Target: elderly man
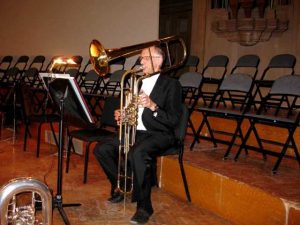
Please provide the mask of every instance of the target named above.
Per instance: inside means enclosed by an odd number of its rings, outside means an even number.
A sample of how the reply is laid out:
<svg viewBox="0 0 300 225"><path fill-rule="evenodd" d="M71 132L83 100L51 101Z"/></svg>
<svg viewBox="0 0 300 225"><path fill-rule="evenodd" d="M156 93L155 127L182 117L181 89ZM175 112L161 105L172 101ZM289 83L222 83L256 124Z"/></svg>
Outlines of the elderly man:
<svg viewBox="0 0 300 225"><path fill-rule="evenodd" d="M153 46L143 50L140 56L141 64L145 75L151 74L151 76L144 79L140 90L139 100L137 132L134 146L130 149L129 154L130 165L134 176L134 200L137 201L137 209L131 220L132 223L138 223L142 224L147 222L153 213L153 209L151 199L151 188L152 184L151 169L151 161L158 153L162 153L174 144L175 140L174 134L174 130L181 116L181 87L178 81L170 77L165 74L161 73L161 68L163 64L165 55L163 51L157 47ZM114 203L122 201L123 197L123 193L116 193L115 189L117 185L117 178L118 150L119 142L118 138L114 138L111 142L96 145L94 152L95 155L111 183L111 196L108 200ZM115 119L120 121L120 111L115 111Z"/></svg>

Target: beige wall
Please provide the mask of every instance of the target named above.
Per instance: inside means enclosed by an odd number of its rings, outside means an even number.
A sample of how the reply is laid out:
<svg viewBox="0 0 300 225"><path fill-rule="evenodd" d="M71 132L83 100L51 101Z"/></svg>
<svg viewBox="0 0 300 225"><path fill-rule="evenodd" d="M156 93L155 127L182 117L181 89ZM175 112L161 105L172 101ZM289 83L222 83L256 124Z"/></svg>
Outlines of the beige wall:
<svg viewBox="0 0 300 225"><path fill-rule="evenodd" d="M269 41L259 43L253 46L248 47L242 46L237 43L230 42L223 38L217 36L211 29L211 23L216 15L216 10L210 10L210 0L202 1L198 0L194 0L193 5L193 10L192 47L191 52L199 56L202 60L202 65L207 63L208 59L212 56L218 54L223 54L228 56L230 60L228 67L229 72L236 62L238 57L247 54L257 54L261 59L258 77L260 76L263 70L267 65L271 57L277 54L287 53L294 54L297 58L296 69L296 73L300 74L300 40L299 36L300 32L300 1L292 1L293 4L289 7L288 13L289 23L289 29L285 32L281 34L273 35Z"/></svg>
<svg viewBox="0 0 300 225"><path fill-rule="evenodd" d="M23 1L15 0L1 1L0 12L0 57L4 55L10 55L17 56L24 54L31 56L42 54L48 57L56 55L82 55L86 60L88 57L88 50L91 39L98 39L107 48L112 48L126 46L156 39L158 38L159 13L159 0L50 0L41 1L35 0L27 0Z"/></svg>

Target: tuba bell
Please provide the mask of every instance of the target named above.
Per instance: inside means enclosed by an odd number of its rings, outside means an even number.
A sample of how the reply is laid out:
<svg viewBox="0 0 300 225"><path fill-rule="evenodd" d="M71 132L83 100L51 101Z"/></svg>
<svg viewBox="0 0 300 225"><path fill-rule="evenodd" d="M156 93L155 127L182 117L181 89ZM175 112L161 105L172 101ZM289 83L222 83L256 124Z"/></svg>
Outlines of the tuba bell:
<svg viewBox="0 0 300 225"><path fill-rule="evenodd" d="M0 189L0 224L3 225L11 224L14 225L41 225L39 224L48 225L52 225L52 196L50 191L46 185L40 181L29 177L25 178L20 178L14 179L10 181ZM42 212L40 216L43 218L38 218L35 208L36 208L36 203L40 201L42 202ZM26 197L27 193L31 198L31 203L24 205L21 204L23 199L18 198L22 196Z"/></svg>
<svg viewBox="0 0 300 225"><path fill-rule="evenodd" d="M120 110L122 115L119 127L119 157L117 183L117 191L126 193L127 184L126 184L128 177L132 182L132 177L127 176L127 154L135 142L135 138L137 122L138 108L138 99L139 97L138 88L142 80L152 75L153 74L140 75L140 70L136 70L132 69L125 72L121 79L120 86L121 90L120 99ZM158 46L162 48L165 53L167 62L161 72L171 71L177 69L185 63L187 56L187 50L185 42L181 37L174 36L164 38L144 43L120 48L109 49L105 49L101 43L97 40L92 40L89 50L91 63L99 76L105 76L109 71L109 63L122 57L130 57L139 54L144 49L153 46ZM174 50L174 46L180 46L181 50L181 57L171 57L171 50ZM124 165L124 171L121 175L121 164ZM121 179L123 179L123 189L120 188ZM124 159L124 163L120 163L122 159ZM172 60L176 58L178 60Z"/></svg>

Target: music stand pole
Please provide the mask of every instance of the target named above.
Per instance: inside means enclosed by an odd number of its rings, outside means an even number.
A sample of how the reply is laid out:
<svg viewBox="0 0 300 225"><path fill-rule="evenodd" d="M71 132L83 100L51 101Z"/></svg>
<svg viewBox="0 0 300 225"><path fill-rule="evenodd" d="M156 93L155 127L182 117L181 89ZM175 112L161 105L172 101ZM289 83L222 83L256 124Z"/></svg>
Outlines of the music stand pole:
<svg viewBox="0 0 300 225"><path fill-rule="evenodd" d="M63 208L64 207L72 207L78 206L82 205L79 203L67 204L63 204L62 201L62 173L63 153L63 137L64 117L64 102L67 91L68 92L67 87L65 94L60 100L60 114L59 133L59 142L58 161L57 180L57 192L53 202L54 202L54 208L58 208L59 212L62 217L64 222L66 225L70 225L70 223L66 214Z"/></svg>

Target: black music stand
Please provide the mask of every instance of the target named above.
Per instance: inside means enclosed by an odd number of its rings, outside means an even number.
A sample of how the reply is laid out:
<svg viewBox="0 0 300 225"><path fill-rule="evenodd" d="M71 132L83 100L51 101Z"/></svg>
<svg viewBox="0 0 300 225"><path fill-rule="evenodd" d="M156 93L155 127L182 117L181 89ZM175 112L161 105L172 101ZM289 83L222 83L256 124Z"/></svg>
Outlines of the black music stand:
<svg viewBox="0 0 300 225"><path fill-rule="evenodd" d="M95 123L95 122L88 109L85 101L78 85L76 81L73 77L55 78L50 78L44 77L44 83L47 79L47 86L50 96L55 104L57 105L60 110L59 136L58 166L57 175L57 191L56 195L53 200L54 204L54 208L58 208L59 211L66 225L69 225L70 223L66 214L63 209L63 207L71 207L80 206L80 203L63 204L62 193L62 170L63 148L63 133L64 123L71 124L77 126L84 126Z"/></svg>

